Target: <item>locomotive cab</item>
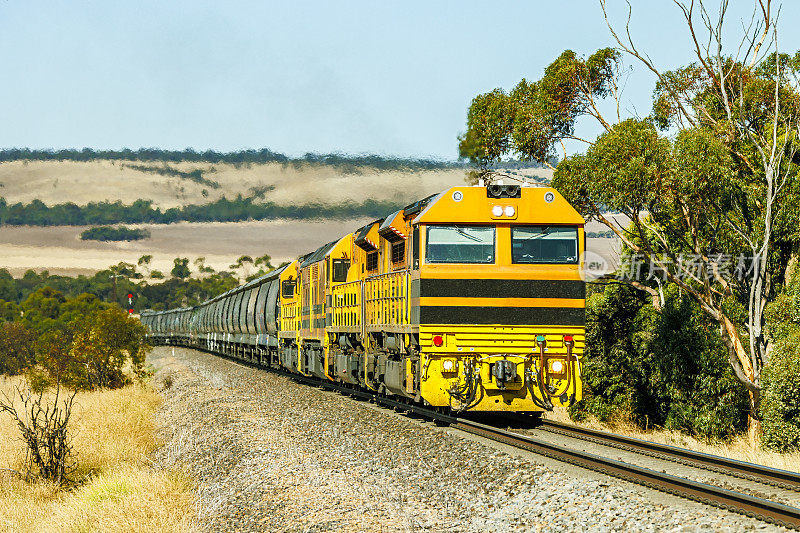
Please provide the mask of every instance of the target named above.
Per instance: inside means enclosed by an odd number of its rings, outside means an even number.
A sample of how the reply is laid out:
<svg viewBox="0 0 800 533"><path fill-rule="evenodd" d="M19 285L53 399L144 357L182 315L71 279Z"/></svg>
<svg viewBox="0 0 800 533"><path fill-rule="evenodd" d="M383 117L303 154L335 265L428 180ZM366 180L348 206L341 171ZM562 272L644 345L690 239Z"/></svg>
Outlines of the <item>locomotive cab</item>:
<svg viewBox="0 0 800 533"><path fill-rule="evenodd" d="M551 409L553 405L570 405L581 398L579 362L584 346L585 286L581 276L581 258L584 251L584 219L552 188L490 185L485 187L454 187L435 198L413 220L414 243L411 270L411 301L412 323L417 327L421 366L420 395L430 405L460 410L485 411L509 410L534 412Z"/></svg>

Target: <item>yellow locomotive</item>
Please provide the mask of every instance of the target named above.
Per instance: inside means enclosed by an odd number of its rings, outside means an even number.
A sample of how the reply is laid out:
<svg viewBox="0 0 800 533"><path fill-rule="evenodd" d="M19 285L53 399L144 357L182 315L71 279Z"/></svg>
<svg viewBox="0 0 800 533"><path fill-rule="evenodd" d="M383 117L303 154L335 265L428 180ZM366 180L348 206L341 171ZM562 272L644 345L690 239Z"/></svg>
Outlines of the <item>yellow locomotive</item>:
<svg viewBox="0 0 800 533"><path fill-rule="evenodd" d="M384 219L373 222L290 263L283 268L192 309L141 314L155 340L205 348L327 380L335 381L447 410L535 412L571 404L581 398L580 360L584 346L585 287L581 273L585 239L583 218L552 188L495 185L455 187L410 205ZM274 300L260 305L260 295L275 294Z"/></svg>

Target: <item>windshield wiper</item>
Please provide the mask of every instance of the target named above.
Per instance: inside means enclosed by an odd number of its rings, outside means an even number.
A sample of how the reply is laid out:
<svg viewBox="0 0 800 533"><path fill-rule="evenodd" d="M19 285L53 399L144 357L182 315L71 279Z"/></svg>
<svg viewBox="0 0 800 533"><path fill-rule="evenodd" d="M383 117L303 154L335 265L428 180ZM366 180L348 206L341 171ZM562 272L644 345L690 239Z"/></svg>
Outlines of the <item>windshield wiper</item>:
<svg viewBox="0 0 800 533"><path fill-rule="evenodd" d="M482 240L465 232L463 229L457 227L455 228L456 232L465 237L476 242L482 242Z"/></svg>

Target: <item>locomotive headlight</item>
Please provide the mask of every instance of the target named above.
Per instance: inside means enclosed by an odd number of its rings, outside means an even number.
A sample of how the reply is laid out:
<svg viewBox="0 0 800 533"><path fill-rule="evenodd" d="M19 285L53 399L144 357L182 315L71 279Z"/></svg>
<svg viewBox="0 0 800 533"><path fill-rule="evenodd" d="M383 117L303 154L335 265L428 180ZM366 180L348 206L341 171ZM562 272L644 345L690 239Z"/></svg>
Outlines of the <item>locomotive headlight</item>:
<svg viewBox="0 0 800 533"><path fill-rule="evenodd" d="M501 217L503 214L503 207L498 205L496 205L492 208L492 212L493 216L497 217Z"/></svg>
<svg viewBox="0 0 800 533"><path fill-rule="evenodd" d="M563 365L561 361L557 360L552 363L552 371L555 373L561 373L563 370Z"/></svg>
<svg viewBox="0 0 800 533"><path fill-rule="evenodd" d="M506 216L509 217L513 217L515 214L515 208L512 206L506 206L504 211Z"/></svg>
<svg viewBox="0 0 800 533"><path fill-rule="evenodd" d="M442 370L445 372L451 372L455 370L455 365L454 361L450 360L444 360L442 363Z"/></svg>

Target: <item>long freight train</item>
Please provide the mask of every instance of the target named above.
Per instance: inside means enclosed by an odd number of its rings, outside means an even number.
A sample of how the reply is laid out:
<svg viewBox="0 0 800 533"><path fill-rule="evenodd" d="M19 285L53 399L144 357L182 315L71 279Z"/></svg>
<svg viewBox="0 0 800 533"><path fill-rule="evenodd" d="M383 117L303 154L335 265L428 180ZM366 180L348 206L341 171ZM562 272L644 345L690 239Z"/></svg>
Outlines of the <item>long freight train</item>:
<svg viewBox="0 0 800 533"><path fill-rule="evenodd" d="M584 220L554 188L496 185L455 187L415 203L381 220L375 221L284 266L194 307L140 314L153 343L193 347L356 387L446 410L540 412L556 405L568 406L581 398L580 360L584 349L585 286L581 274L585 245Z"/></svg>

